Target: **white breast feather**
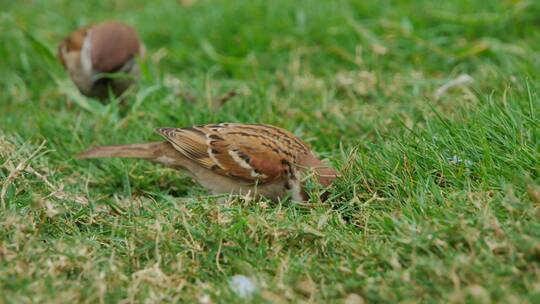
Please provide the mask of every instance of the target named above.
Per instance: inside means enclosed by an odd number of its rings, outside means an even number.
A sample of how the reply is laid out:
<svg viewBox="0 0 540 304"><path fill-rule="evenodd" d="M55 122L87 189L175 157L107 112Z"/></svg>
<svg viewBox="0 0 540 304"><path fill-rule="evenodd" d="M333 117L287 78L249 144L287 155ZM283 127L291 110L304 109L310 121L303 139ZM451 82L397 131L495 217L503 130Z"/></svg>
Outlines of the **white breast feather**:
<svg viewBox="0 0 540 304"><path fill-rule="evenodd" d="M91 31L88 31L88 32L84 40L81 51L81 57L80 55L81 61L82 69L85 74L89 76L93 74L92 60L91 55L92 42L91 44Z"/></svg>
<svg viewBox="0 0 540 304"><path fill-rule="evenodd" d="M301 189L302 191L300 181L295 179L291 179L290 181L289 179L289 184L291 187L291 189L289 191L291 195L293 201L302 202L303 200Z"/></svg>

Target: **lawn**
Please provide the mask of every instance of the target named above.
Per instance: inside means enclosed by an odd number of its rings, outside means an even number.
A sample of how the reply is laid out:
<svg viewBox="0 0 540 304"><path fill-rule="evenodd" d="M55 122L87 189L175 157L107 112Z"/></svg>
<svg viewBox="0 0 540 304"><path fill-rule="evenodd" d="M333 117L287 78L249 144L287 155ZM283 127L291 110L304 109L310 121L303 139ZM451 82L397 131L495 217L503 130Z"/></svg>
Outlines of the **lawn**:
<svg viewBox="0 0 540 304"><path fill-rule="evenodd" d="M53 302L141 302L232 303L241 301L367 303L375 302L540 303L540 3L534 0L370 1L283 0L97 1L0 1L0 303ZM309 143L317 153L339 169L343 176L332 186L329 200L323 203L314 197L309 203L255 201L246 197L232 197L222 204L183 173L134 159L76 160L73 155L91 146L157 140L156 127L178 127L215 122L266 123L286 128ZM57 44L76 27L107 19L118 19L136 27L148 50L140 83L123 105L112 99L106 104L81 96L56 58ZM229 286L234 275L245 275L257 286L255 292L244 299ZM473 81L444 91L439 89L461 75L469 75Z"/></svg>

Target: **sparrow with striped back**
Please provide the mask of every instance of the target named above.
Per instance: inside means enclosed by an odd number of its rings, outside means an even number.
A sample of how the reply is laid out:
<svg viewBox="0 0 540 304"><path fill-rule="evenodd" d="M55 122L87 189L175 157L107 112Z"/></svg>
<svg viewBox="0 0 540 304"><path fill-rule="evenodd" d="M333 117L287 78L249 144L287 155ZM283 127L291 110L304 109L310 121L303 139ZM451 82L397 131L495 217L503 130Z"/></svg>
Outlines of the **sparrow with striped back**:
<svg viewBox="0 0 540 304"><path fill-rule="evenodd" d="M75 31L62 41L58 49L58 56L63 66L69 73L70 77L83 95L99 99L107 99L110 89L115 96L119 96L137 81L140 71L135 57L144 57L145 49L136 32L132 27L116 21L107 21L81 28ZM111 74L119 73L113 77L103 74Z"/></svg>
<svg viewBox="0 0 540 304"><path fill-rule="evenodd" d="M274 126L257 124L221 123L179 128L160 128L155 130L167 140L148 143L97 147L78 154L78 159L115 157L126 158L138 158L162 164L171 168L184 170L190 173L195 180L214 194L234 193L262 196L274 201L290 196L294 201L306 201L308 197L305 187L305 180L311 176L324 187L329 186L338 175L335 170L318 159L305 143L288 131Z"/></svg>

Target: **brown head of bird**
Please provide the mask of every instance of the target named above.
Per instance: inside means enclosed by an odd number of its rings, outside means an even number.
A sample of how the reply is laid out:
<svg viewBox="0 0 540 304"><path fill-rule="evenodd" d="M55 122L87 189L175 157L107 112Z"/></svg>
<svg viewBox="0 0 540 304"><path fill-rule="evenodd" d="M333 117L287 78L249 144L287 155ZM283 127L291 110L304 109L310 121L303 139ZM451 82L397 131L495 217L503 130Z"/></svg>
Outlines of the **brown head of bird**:
<svg viewBox="0 0 540 304"><path fill-rule="evenodd" d="M180 128L160 128L156 130L166 140L161 142L97 147L78 154L78 158L105 158L109 157L138 158L162 164L169 167L187 171L195 180L214 194L232 193L237 194L250 194L256 196L262 196L274 201L289 197L296 201L305 201L309 198L305 187L306 178L312 178L325 187L330 185L338 175L334 169L320 160L303 141L286 130L273 126L257 124L221 123Z"/></svg>
<svg viewBox="0 0 540 304"><path fill-rule="evenodd" d="M136 61L136 57L144 57L145 49L136 32L132 27L116 21L106 21L81 28L75 31L62 41L58 49L58 56L62 64L81 93L87 96L99 99L106 99L111 91L116 97L120 95L136 82L139 76L139 67Z"/></svg>

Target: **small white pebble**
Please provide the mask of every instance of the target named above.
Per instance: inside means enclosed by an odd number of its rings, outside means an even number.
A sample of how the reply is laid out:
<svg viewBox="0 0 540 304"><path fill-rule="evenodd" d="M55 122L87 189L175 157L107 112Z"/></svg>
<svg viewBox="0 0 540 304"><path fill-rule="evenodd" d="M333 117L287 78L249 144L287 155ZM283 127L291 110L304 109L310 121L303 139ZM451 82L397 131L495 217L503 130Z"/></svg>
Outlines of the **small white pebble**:
<svg viewBox="0 0 540 304"><path fill-rule="evenodd" d="M210 296L208 294L204 294L198 297L199 304L211 304L212 302Z"/></svg>
<svg viewBox="0 0 540 304"><path fill-rule="evenodd" d="M230 279L229 284L229 286L233 292L237 294L238 296L242 298L246 298L252 295L256 291L257 287L255 282L250 278L243 275L235 275Z"/></svg>
<svg viewBox="0 0 540 304"><path fill-rule="evenodd" d="M352 293L348 295L343 302L345 304L364 304L365 302L363 298L359 295L354 293Z"/></svg>

